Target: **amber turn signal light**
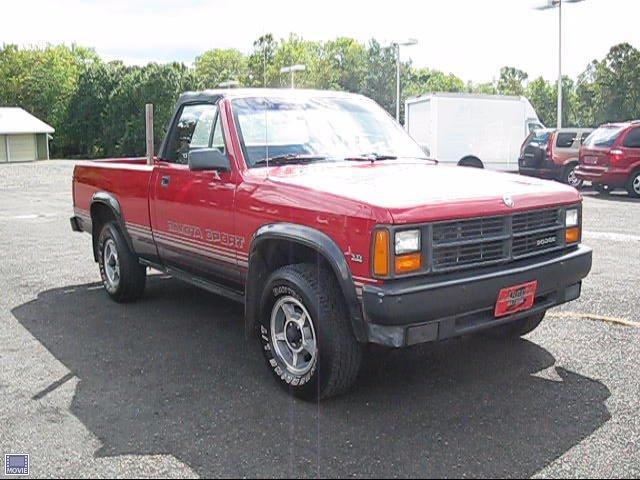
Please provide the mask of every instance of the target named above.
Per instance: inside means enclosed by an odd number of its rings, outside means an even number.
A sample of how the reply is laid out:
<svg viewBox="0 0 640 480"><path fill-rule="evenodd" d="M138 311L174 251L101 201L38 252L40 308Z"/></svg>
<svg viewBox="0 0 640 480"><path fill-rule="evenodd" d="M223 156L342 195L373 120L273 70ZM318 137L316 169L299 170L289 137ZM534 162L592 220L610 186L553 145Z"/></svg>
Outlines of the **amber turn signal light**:
<svg viewBox="0 0 640 480"><path fill-rule="evenodd" d="M373 260L373 271L376 276L389 276L389 234L388 230L381 229L376 231L374 237Z"/></svg>
<svg viewBox="0 0 640 480"><path fill-rule="evenodd" d="M398 274L407 273L419 270L421 267L421 253L414 253L405 255L397 256L395 260L395 272Z"/></svg>
<svg viewBox="0 0 640 480"><path fill-rule="evenodd" d="M580 227L574 227L570 228L567 228L565 234L566 244L573 244L579 242L581 236Z"/></svg>

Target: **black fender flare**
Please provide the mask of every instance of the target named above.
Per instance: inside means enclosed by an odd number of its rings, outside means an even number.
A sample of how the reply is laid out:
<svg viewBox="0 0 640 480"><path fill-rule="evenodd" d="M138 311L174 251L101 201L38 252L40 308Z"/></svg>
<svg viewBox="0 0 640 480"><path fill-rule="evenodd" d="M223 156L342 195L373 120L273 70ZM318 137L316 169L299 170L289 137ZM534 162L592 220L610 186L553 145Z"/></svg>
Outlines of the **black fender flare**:
<svg viewBox="0 0 640 480"><path fill-rule="evenodd" d="M134 251L133 244L126 227L120 204L113 194L103 191L99 191L93 194L90 204L90 211L92 223L92 232L93 230L93 208L95 204L102 204L109 208L113 215L131 251ZM94 258L97 262L97 236L99 233L98 231L93 240Z"/></svg>
<svg viewBox="0 0 640 480"><path fill-rule="evenodd" d="M344 254L337 244L325 233L310 227L288 223L277 223L261 226L253 236L250 249L247 279L245 291L245 331L248 336L252 335L256 325L261 291L261 285L265 278L260 278L258 274L260 258L258 252L260 245L269 240L284 240L300 244L314 250L324 257L331 267L334 273L344 297L349 313L354 333L357 339L362 342L366 341L366 330L360 305L357 296L354 282Z"/></svg>

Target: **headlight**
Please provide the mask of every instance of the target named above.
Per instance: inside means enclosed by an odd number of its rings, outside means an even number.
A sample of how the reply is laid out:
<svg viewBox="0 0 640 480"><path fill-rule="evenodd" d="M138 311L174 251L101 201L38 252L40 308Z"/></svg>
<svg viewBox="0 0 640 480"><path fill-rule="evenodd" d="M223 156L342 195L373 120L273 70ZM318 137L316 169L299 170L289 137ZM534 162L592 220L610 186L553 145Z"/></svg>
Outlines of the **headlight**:
<svg viewBox="0 0 640 480"><path fill-rule="evenodd" d="M400 255L408 253L417 252L421 251L421 241L420 230L407 230L403 231L395 232L395 254Z"/></svg>
<svg viewBox="0 0 640 480"><path fill-rule="evenodd" d="M566 210L566 218L565 225L567 228L574 227L578 226L579 222L579 215L577 207L576 208L570 209Z"/></svg>

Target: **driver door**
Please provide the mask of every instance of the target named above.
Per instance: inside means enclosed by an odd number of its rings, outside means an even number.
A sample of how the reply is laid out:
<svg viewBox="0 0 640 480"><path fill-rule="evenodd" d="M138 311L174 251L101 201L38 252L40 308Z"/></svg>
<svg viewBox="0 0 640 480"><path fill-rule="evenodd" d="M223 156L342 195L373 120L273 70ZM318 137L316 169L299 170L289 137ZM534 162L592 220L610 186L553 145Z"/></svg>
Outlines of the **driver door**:
<svg viewBox="0 0 640 480"><path fill-rule="evenodd" d="M168 267L176 268L195 275L211 279L236 281L239 276L236 255L237 248L233 241L234 229L233 207L236 187L231 171L205 171L191 172L188 165L189 152L197 149L215 147L226 153L225 142L222 131L221 118L216 105L204 103L184 105L170 134L172 139L165 155L167 158L158 159L151 181L151 214L154 237L161 261Z"/></svg>

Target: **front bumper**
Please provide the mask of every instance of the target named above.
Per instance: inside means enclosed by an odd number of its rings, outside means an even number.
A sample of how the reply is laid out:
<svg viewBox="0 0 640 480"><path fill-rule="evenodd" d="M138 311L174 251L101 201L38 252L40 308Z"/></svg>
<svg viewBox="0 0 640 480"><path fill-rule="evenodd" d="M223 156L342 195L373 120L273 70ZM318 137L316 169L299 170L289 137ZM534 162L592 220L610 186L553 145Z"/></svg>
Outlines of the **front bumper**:
<svg viewBox="0 0 640 480"><path fill-rule="evenodd" d="M425 281L425 277L390 283L383 286L363 286L362 302L369 342L394 347L403 347L421 343L441 340L490 328L517 320L578 298L581 290L581 281L590 272L592 261L592 250L585 246L580 246L560 256L531 259L514 264L483 271L461 273ZM494 309L499 291L503 288L528 282L538 280L538 288L532 309L505 317L494 318Z"/></svg>

